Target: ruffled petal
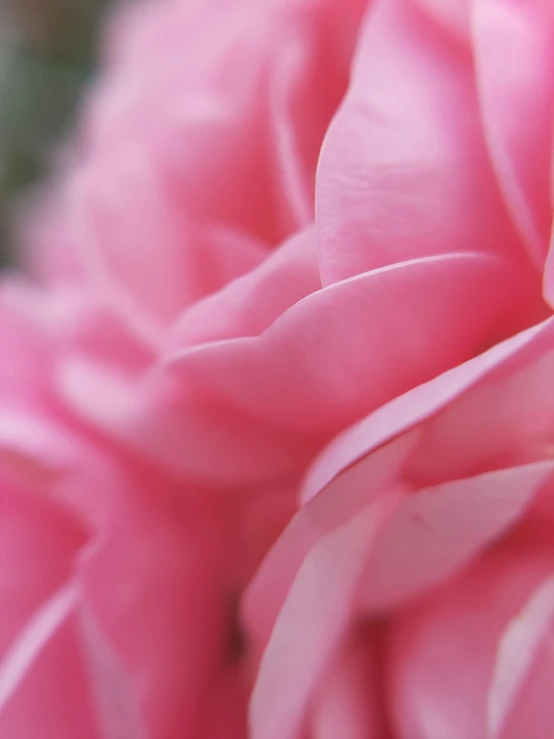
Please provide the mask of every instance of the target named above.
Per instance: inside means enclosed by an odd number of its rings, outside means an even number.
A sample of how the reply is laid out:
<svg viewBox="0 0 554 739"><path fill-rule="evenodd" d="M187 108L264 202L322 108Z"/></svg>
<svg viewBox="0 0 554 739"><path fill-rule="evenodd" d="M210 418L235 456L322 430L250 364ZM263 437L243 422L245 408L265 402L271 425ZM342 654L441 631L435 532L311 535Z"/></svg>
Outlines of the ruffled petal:
<svg viewBox="0 0 554 739"><path fill-rule="evenodd" d="M272 253L258 268L228 284L225 288L197 303L184 312L169 332L164 344L166 353L178 352L186 347L218 340L258 335L267 328L286 310L321 287L317 257L317 244L315 230L311 228L292 237Z"/></svg>
<svg viewBox="0 0 554 739"><path fill-rule="evenodd" d="M554 318L548 320L496 345L488 351L393 400L338 436L315 462L308 475L300 498L306 503L328 486L335 484L340 487L340 475L357 463L371 456L371 452L392 439L432 417L485 378L491 376L494 385L495 374L514 375L550 353L554 344Z"/></svg>
<svg viewBox="0 0 554 739"><path fill-rule="evenodd" d="M78 253L87 277L116 312L147 345L157 346L164 328L183 309L257 266L270 249L313 221L315 170L324 133L347 87L350 63L364 0L349 0L338 7L335 2L306 0L265 3L263 7L247 1L191 3L167 0L153 14L142 2L121 11L106 50L97 83L91 92L72 157L62 163L67 174L52 228ZM69 260L58 259L65 274Z"/></svg>
<svg viewBox="0 0 554 739"><path fill-rule="evenodd" d="M205 391L189 392L187 387L166 382L167 377L139 378L121 373L113 366L103 364L79 355L66 357L59 365L57 388L61 397L72 412L119 445L172 474L176 473L210 485L217 484L225 489L236 488L243 484L300 472L318 447L301 436L262 426L244 413L238 413L227 403Z"/></svg>
<svg viewBox="0 0 554 739"><path fill-rule="evenodd" d="M207 388L255 418L299 432L328 435L401 393L477 353L488 344L521 329L537 317L537 302L519 273L497 258L475 253L455 253L404 262L353 277L309 295L286 311L260 336L215 342L168 355L166 362L185 386L193 380L193 387Z"/></svg>
<svg viewBox="0 0 554 739"><path fill-rule="evenodd" d="M92 162L92 168L81 170L72 188L73 201L68 204L80 215L75 224L75 240L89 275L104 298L142 339L154 347L159 344L165 326L189 305L257 266L266 255L268 246L250 235L228 228L199 226L184 215L156 167L146 153L120 149L115 157L111 154L109 164L103 163L101 154ZM99 188L96 182L104 177L98 170L110 169L110 187ZM163 257L159 252L163 244Z"/></svg>

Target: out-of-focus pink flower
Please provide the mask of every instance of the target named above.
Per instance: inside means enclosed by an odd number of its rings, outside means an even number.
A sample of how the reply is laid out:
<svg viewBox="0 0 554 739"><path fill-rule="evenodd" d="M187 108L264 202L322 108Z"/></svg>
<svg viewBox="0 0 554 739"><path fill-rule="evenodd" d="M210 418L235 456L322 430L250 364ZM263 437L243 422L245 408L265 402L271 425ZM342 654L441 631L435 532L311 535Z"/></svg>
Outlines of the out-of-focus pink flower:
<svg viewBox="0 0 554 739"><path fill-rule="evenodd" d="M0 592L0 734L7 737L24 737L105 739L109 737L225 739L244 736L246 685L237 622L238 594L279 530L291 499L282 486L243 513L240 505L217 499L212 491L169 476L99 440L61 406L53 381L57 355L71 338L69 309L78 310L78 303L57 306L52 295L8 277L1 285L0 312L3 351L0 361L0 548L4 570Z"/></svg>
<svg viewBox="0 0 554 739"><path fill-rule="evenodd" d="M5 561L18 560L30 529L32 561L5 600L16 606L0 673L0 716L7 736L25 736L27 720L55 737L201 739L410 739L543 737L549 724L547 639L552 605L550 550L552 318L550 235L554 16L545 1L323 0L168 0L124 9L108 31L103 66L58 179L27 230L29 267L41 286L8 280L0 292L9 340L0 367L0 444L6 427L0 474L6 477L6 513L14 544ZM74 701L55 703L53 675L64 683L56 695L77 695ZM249 732L245 707L253 683Z"/></svg>
<svg viewBox="0 0 554 739"><path fill-rule="evenodd" d="M63 172L26 235L32 249L31 266L35 274L59 291L89 296L89 314L100 311L121 338L118 359L75 348L59 357L56 374L60 392L80 415L162 465L203 479L215 476L227 484L298 473L320 440L299 438L293 445L287 433L250 417L249 411L206 386L205 392L198 388L193 371L185 382L169 377L159 350L171 345L172 325L204 296L232 283L238 275L265 274L273 298L267 308L254 309L260 325L321 286L313 238L298 235L313 222L315 170L323 135L346 89L353 46L365 2L354 0L341 4L303 0L263 3L197 3L169 0L160 4L141 3L123 12L108 34L103 72L89 97L81 126L64 161ZM286 237L303 246L268 257ZM141 367L125 359L128 344L145 356ZM158 358L163 369L144 376L143 369Z"/></svg>
<svg viewBox="0 0 554 739"><path fill-rule="evenodd" d="M61 226L90 276L145 341L158 346L162 329L189 304L255 267L278 242L313 221L315 170L323 135L347 85L351 52L365 1L351 0L340 5L330 0L271 0L267 3L167 0L161 3L142 2L112 25L105 48L103 73L87 101L84 119L74 149L75 165L69 178Z"/></svg>

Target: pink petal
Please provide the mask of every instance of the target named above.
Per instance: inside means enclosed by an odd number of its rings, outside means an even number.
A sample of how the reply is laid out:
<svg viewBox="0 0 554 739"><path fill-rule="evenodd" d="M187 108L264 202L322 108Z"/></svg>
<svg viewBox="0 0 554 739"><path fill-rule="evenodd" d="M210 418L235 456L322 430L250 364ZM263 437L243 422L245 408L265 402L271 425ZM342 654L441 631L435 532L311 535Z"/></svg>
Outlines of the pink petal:
<svg viewBox="0 0 554 739"><path fill-rule="evenodd" d="M74 609L77 595L75 585L65 587L52 596L23 626L4 655L0 667L0 712L17 690L36 657L48 643L52 637Z"/></svg>
<svg viewBox="0 0 554 739"><path fill-rule="evenodd" d="M470 24L468 3L467 0L415 0L416 3L434 20L451 33L459 40L468 44L470 33Z"/></svg>
<svg viewBox="0 0 554 739"><path fill-rule="evenodd" d="M292 739L299 735L310 698L352 618L353 598L367 558L379 529L396 503L396 496L389 496L373 505L340 528L324 537L315 545L302 564L280 612L262 660L251 700L250 729L253 739Z"/></svg>
<svg viewBox="0 0 554 739"><path fill-rule="evenodd" d="M529 736L546 738L549 734L553 716L550 693L554 672L552 649L552 627L554 616L554 580L551 576L534 591L521 611L507 626L500 640L492 682L488 698L488 716L491 739L521 736L522 728ZM541 685L529 685L535 677L532 670L540 665L541 671ZM528 697L527 710L522 711L521 698ZM533 692L525 696L525 688L533 687Z"/></svg>
<svg viewBox="0 0 554 739"><path fill-rule="evenodd" d="M336 479L347 469L364 458L384 443L431 417L484 378L495 372L515 373L550 351L554 341L554 320L550 319L498 344L488 351L393 400L344 432L333 441L314 464L307 478L301 497L304 502L308 501Z"/></svg>
<svg viewBox="0 0 554 739"><path fill-rule="evenodd" d="M184 397L166 382L167 377L142 378L128 377L113 366L107 366L83 356L69 356L60 363L57 385L60 395L72 411L92 425L134 452L173 473L184 474L200 481L222 485L227 488L258 480L300 471L317 448L301 437L265 428L245 414L237 413L219 398L205 397L205 393L186 393Z"/></svg>
<svg viewBox="0 0 554 739"><path fill-rule="evenodd" d="M332 0L304 1L290 3L285 12L295 20L285 26L276 55L271 60L268 83L269 93L269 112L267 125L275 143L270 147L275 153L275 169L277 176L277 193L282 192L286 199L285 206L293 213L292 223L307 225L313 221L315 173L323 138L329 123L347 87L354 41L365 6L365 0L350 0L338 6Z"/></svg>
<svg viewBox="0 0 554 739"><path fill-rule="evenodd" d="M192 348L168 357L168 362L182 377L181 382L207 387L256 418L297 431L322 434L334 432L397 395L473 355L493 339L513 333L537 315L535 307L525 308L514 291L527 290L518 272L505 271L505 263L489 256L470 253L441 255L397 264L351 278L309 295L284 313L259 337L234 339Z"/></svg>
<svg viewBox="0 0 554 739"><path fill-rule="evenodd" d="M66 284L83 286L86 282L86 276L78 255L75 250L71 226L66 219L66 191L60 181L56 191L51 183L47 190L38 193L29 203L23 204L21 218L14 218L14 241L17 246L19 261L37 281L50 285Z"/></svg>
<svg viewBox="0 0 554 739"><path fill-rule="evenodd" d="M160 11L150 17L137 8L135 22L130 28L127 45L116 65L108 66L95 95L89 101L90 108L83 139L83 149L96 159L101 151L108 156L120 147L150 153L161 176L160 182L168 189L175 208L184 218L198 223L227 224L274 243L286 235L275 217L266 139L262 121L266 99L264 94L265 72L269 52L273 47L269 35L278 29L280 18L273 12L261 12L248 3L223 3L215 10L210 4L170 2ZM256 182L259 187L245 191L244 185Z"/></svg>
<svg viewBox="0 0 554 739"><path fill-rule="evenodd" d="M554 301L554 248L553 250L554 242L554 234L552 234L550 239L548 255L545 264L543 279L543 292L545 300L546 300L550 306Z"/></svg>
<svg viewBox="0 0 554 739"><path fill-rule="evenodd" d="M371 642L378 640L379 634L372 639L371 629L356 629L354 635L347 639L329 670L324 685L318 690L310 726L312 739L386 739L388 735L384 726L383 707L381 700L379 663L376 657L376 644Z"/></svg>
<svg viewBox="0 0 554 739"><path fill-rule="evenodd" d="M152 359L151 350L129 334L128 328L101 300L98 294L85 285L60 285L44 288L18 278L2 283L1 301L7 315L18 326L17 345L13 347L11 354L22 353L42 355L42 371L35 377L29 371L21 377L26 380L25 393L27 397L51 379L49 374L45 377L46 371L59 355L68 350L86 352L104 360L115 362L130 371L141 371Z"/></svg>
<svg viewBox="0 0 554 739"><path fill-rule="evenodd" d="M255 267L266 254L267 246L248 235L226 228L205 228L189 222L173 199L167 184L159 181L162 176L145 153L120 150L116 159L112 154L109 164L103 167L111 171L110 188L99 188L96 181L103 177L102 172L82 170L73 189L73 206L79 216L75 231L75 240L82 252L82 258L90 274L106 297L137 332L155 346L165 325L193 302ZM94 168L99 169L103 164L101 158L94 161ZM161 243L164 249L163 259L159 256ZM135 218L140 212L140 222Z"/></svg>
<svg viewBox="0 0 554 739"><path fill-rule="evenodd" d="M91 684L90 690L96 711L97 721L103 739L147 739L146 729L138 712L137 702L130 689L130 678L120 661L101 632L90 611L86 607L81 609L80 618L84 655L88 660L88 672Z"/></svg>
<svg viewBox="0 0 554 739"><path fill-rule="evenodd" d="M65 583L71 573L74 557L87 540L86 533L78 522L50 498L42 495L32 496L8 485L3 478L0 490L0 559L4 564L0 588L0 657L6 653L21 627L46 600Z"/></svg>
<svg viewBox="0 0 554 739"><path fill-rule="evenodd" d="M456 251L499 251L520 261L523 255L494 178L482 136L470 58L461 53L455 39L446 38L439 27L431 26L412 2L377 0L372 5L361 32L349 94L330 127L322 149L317 181L316 220L320 235L320 266L324 286L362 272L404 260Z"/></svg>
<svg viewBox="0 0 554 739"><path fill-rule="evenodd" d="M543 644L530 671L504 732L502 739L520 739L523 735L531 739L550 739L553 719L552 696L553 673L551 631L549 637Z"/></svg>
<svg viewBox="0 0 554 739"><path fill-rule="evenodd" d="M36 737L47 739L73 739L77 736L84 739L106 739L97 733L95 717L89 699L87 684L79 651L78 635L73 614L76 601L76 590L73 584L61 589L42 605L22 627L20 632L0 665L0 731L2 736L29 739Z"/></svg>
<svg viewBox="0 0 554 739"><path fill-rule="evenodd" d="M97 447L87 444L85 439L63 425L62 421L41 413L9 407L0 408L0 463L4 478L33 493L29 504L37 509L36 516L42 516L42 522L50 520L42 508L42 501L47 501L54 507L59 506L67 524L72 522L75 532L55 532L52 536L62 538L67 544L74 543L74 555L87 540L83 526L91 533L109 527L123 515L122 504L126 496L134 495L149 485L160 484L159 474L153 481L153 474L135 460L125 460L124 470L111 456L102 454ZM75 535L80 533L79 547L75 543ZM70 517L70 511L75 515L75 522Z"/></svg>
<svg viewBox="0 0 554 739"><path fill-rule="evenodd" d="M522 467L496 471L476 477L452 482L408 496L398 507L379 535L363 578L362 599L364 608L371 612L389 610L453 576L518 521L522 517L535 496L554 471L554 462L543 462Z"/></svg>
<svg viewBox="0 0 554 739"><path fill-rule="evenodd" d="M548 4L539 0L528 3L516 3L503 0L476 0L472 6L472 22L475 50L477 82L485 133L500 186L514 221L522 236L532 260L542 269L549 238L551 220L550 193L550 159L553 141L554 121L554 90L551 83L554 73L554 18Z"/></svg>
<svg viewBox="0 0 554 739"><path fill-rule="evenodd" d="M274 129L275 147L279 184L288 196L289 206L293 213L293 222L306 227L313 221L313 197L315 166L317 159L317 153L309 152L312 160L310 169L304 167L303 159L306 155L306 151L299 144L296 131L295 108L302 106L305 81L301 76L310 79L319 69L310 58L310 50L302 33L292 33L285 37L278 59L274 65L272 80L270 77L270 107L269 126ZM316 145L321 142L325 128L311 139ZM312 123L306 114L311 106L301 112L309 121L300 120L301 124ZM330 110L326 122L330 119L334 111L333 105ZM343 85L339 86L340 91L337 102L343 90ZM316 68L310 70L310 61ZM332 76L330 87L334 87ZM297 74L300 69L302 76Z"/></svg>
<svg viewBox="0 0 554 739"><path fill-rule="evenodd" d="M554 402L552 375L554 371L554 352L550 346L535 355L523 353L518 367L498 367L497 371L479 381L475 386L468 389L427 423L421 437L419 447L408 465L407 474L422 486L478 475L492 469L498 469L543 459L550 456Z"/></svg>
<svg viewBox="0 0 554 739"><path fill-rule="evenodd" d="M223 568L222 561L224 540L218 522L199 517L159 490L155 501L144 497L137 491L134 497L119 502L123 513L81 562L80 574L84 589L84 604L91 617L96 641L106 642L101 652L91 642L94 681L108 720L118 718L109 703L110 697L124 701L126 714L132 715L134 702L146 727L146 735L171 739L194 736L193 730L204 695L215 674L231 657L227 648L227 621L231 618L230 599L222 581ZM129 686L120 696L112 695L109 684L104 684L104 669L117 684L121 674Z"/></svg>
<svg viewBox="0 0 554 739"><path fill-rule="evenodd" d="M76 446L74 440L63 433L56 422L52 422L41 415L14 407L0 408L0 464L5 477L28 490L32 490L40 496L50 496L54 488L67 473L68 468L75 460Z"/></svg>
<svg viewBox="0 0 554 739"><path fill-rule="evenodd" d="M3 350L0 356L0 391L4 399L8 398L10 402L21 399L31 403L40 402L44 399L47 387L50 353L46 338L38 328L41 324L29 319L27 311L36 312L36 301L28 301L29 285L18 277L5 273L0 284L0 328L2 336Z"/></svg>
<svg viewBox="0 0 554 739"><path fill-rule="evenodd" d="M118 41L109 42L105 66L91 95L66 184L65 221L54 228L80 250L86 273L100 286L103 294L144 341L155 346L166 323L191 303L253 268L271 247L313 221L315 170L323 135L347 86L351 55L365 0L349 0L338 8L333 1L294 0L286 3L197 3L165 2L153 14L141 4L122 13L112 33Z"/></svg>
<svg viewBox="0 0 554 739"><path fill-rule="evenodd" d="M194 735L194 739L245 739L247 735L246 721L247 707L247 696L246 683L240 669L233 668L223 671L209 691L209 698L207 702L197 730Z"/></svg>
<svg viewBox="0 0 554 739"><path fill-rule="evenodd" d="M291 479L281 480L254 487L250 495L238 505L236 499L229 497L227 502L231 510L226 515L227 524L230 528L236 520L236 540L233 546L233 555L232 578L241 590L250 581L269 551L290 522L298 508L297 502L298 480L296 476Z"/></svg>
<svg viewBox="0 0 554 739"><path fill-rule="evenodd" d="M536 536L526 540L516 537L496 549L462 577L451 581L448 586L418 606L399 613L391 625L388 662L389 666L389 709L395 723L396 737L402 739L463 739L488 736L487 696L494 674L497 649L504 630L537 586L551 575L554 553L549 535L538 540ZM528 720L523 736L544 739L549 734L535 733L534 720Z"/></svg>
<svg viewBox="0 0 554 739"><path fill-rule="evenodd" d="M331 485L300 509L263 562L243 597L243 616L251 638L253 650L259 652L265 648L281 608L302 564L315 546L334 531L347 525L348 521L357 516L373 505L392 490L400 495L406 489L395 481L407 457L413 449L418 438L416 433L406 435L383 446L368 458L365 465L357 465L340 477L336 486Z"/></svg>
<svg viewBox="0 0 554 739"><path fill-rule="evenodd" d="M173 352L193 345L212 341L245 336L255 336L263 331L286 310L321 287L317 258L315 229L311 228L295 235L272 253L257 269L231 282L223 289L190 307L175 324L165 342L166 352Z"/></svg>

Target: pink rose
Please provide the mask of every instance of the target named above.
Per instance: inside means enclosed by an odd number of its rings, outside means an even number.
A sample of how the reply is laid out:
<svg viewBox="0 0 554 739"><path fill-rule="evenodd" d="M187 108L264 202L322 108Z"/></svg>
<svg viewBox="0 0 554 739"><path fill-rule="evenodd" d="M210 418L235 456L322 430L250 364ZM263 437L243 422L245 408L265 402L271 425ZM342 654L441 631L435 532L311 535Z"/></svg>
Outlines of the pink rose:
<svg viewBox="0 0 554 739"><path fill-rule="evenodd" d="M0 724L7 736L69 737L156 739L368 739L441 739L458 729L460 737L512 739L549 725L545 648L553 600L548 559L550 528L549 396L552 283L548 245L552 207L550 186L554 17L548 1L434 0L166 0L123 9L108 29L103 66L57 177L25 230L26 260L38 284L6 279L0 293L9 338L0 372L0 432L5 415L0 471L6 482L6 562L26 562L15 593L6 586L5 651L0 673Z"/></svg>

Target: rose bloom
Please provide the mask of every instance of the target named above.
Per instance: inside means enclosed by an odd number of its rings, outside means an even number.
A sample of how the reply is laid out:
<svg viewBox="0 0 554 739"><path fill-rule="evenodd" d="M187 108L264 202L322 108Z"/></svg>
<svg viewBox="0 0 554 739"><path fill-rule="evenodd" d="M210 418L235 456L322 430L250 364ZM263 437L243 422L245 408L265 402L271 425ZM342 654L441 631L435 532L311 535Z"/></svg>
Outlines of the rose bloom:
<svg viewBox="0 0 554 739"><path fill-rule="evenodd" d="M27 274L5 274L0 292L0 468L5 575L0 586L0 736L21 739L455 739L548 739L551 735L551 628L554 617L554 398L552 394L554 270L548 253L552 212L551 172L554 90L554 8L548 0L266 0L144 0L121 8L106 26L100 71L53 177L20 220L21 259Z"/></svg>

